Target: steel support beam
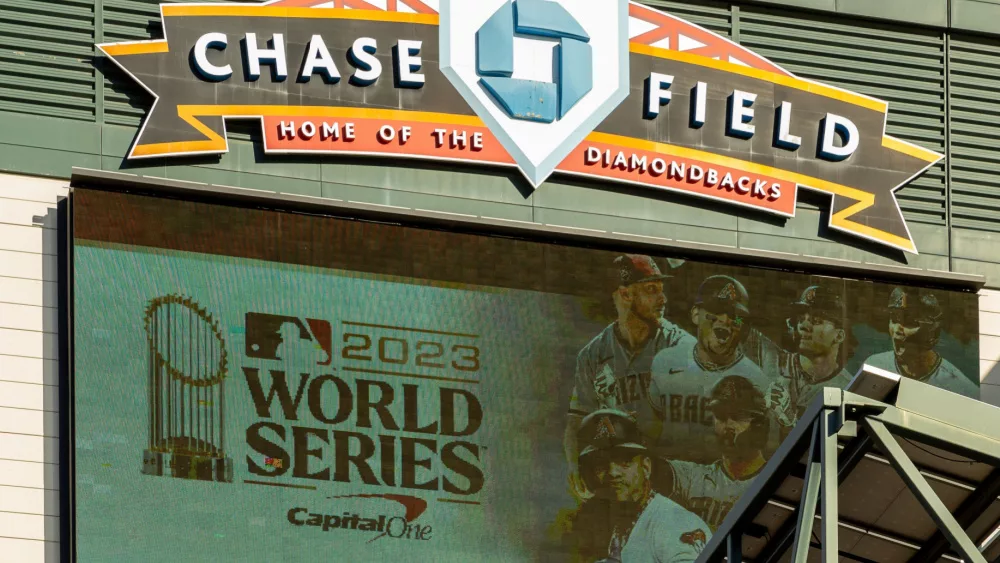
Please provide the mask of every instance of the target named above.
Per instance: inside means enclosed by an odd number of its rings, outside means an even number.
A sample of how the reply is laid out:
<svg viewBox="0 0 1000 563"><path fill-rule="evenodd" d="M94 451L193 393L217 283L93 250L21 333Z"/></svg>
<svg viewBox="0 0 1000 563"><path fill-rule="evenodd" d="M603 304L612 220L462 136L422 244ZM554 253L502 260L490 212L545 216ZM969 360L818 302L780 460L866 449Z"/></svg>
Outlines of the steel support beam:
<svg viewBox="0 0 1000 563"><path fill-rule="evenodd" d="M955 519L963 529L967 529L980 516L987 507L995 501L1000 493L1000 468L996 468L982 482L963 502L955 513ZM947 539L941 531L937 531L915 556L909 560L909 563L932 563L937 561L945 552L949 544Z"/></svg>
<svg viewBox="0 0 1000 563"><path fill-rule="evenodd" d="M782 557L792 544L797 522L796 515L792 515L773 536L772 540L766 545L756 559L757 563L777 563ZM873 444L870 436L863 432L849 442L841 453L838 463L838 482L843 482L846 478L871 450Z"/></svg>
<svg viewBox="0 0 1000 563"><path fill-rule="evenodd" d="M743 563L742 546L743 533L739 531L735 531L727 537L727 559L728 563Z"/></svg>
<svg viewBox="0 0 1000 563"><path fill-rule="evenodd" d="M814 423L806 469L799 508L792 519L796 522L792 563L803 563L807 562L816 510L819 498L822 473L822 463L819 442L820 424Z"/></svg>
<svg viewBox="0 0 1000 563"><path fill-rule="evenodd" d="M873 418L889 426L899 436L915 440L990 466L1000 466L1000 440L985 436L963 431L945 423L898 409L892 408L885 411Z"/></svg>
<svg viewBox="0 0 1000 563"><path fill-rule="evenodd" d="M946 537L960 557L968 563L986 563L985 559L957 521L917 469L883 423L872 418L865 418L864 423L866 430L883 451L887 454L891 464L926 511Z"/></svg>
<svg viewBox="0 0 1000 563"><path fill-rule="evenodd" d="M840 411L829 409L822 413L819 420L819 440L817 444L820 448L821 470L821 508L822 528L821 541L823 545L822 556L823 563L838 563L839 549L839 539L838 520L839 516L838 497L838 472L837 461L838 457L837 438L841 420Z"/></svg>

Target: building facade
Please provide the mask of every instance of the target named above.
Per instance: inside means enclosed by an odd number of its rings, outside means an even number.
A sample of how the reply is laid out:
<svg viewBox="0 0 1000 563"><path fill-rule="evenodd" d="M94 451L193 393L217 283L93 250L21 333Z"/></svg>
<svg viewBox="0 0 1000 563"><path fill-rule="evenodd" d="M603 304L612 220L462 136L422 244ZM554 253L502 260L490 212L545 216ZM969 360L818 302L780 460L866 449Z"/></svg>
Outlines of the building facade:
<svg viewBox="0 0 1000 563"><path fill-rule="evenodd" d="M60 248L57 202L68 194L74 168L267 192L271 194L325 198L416 213L436 213L528 224L563 232L651 241L664 247L717 249L725 262L742 253L805 273L821 266L826 274L838 263L853 277L914 276L918 284L978 286L980 399L1000 406L1000 240L1000 137L996 122L1000 107L994 92L1000 85L1000 2L985 0L878 1L782 0L735 2L650 1L649 5L724 36L797 76L883 100L890 104L885 133L945 156L896 194L918 254L907 253L832 230L829 197L804 193L794 204L794 217L776 218L682 195L656 194L631 186L605 187L557 175L528 194L519 176L510 170L389 159L265 154L259 126L233 122L227 127L228 152L220 155L138 160L128 158L139 128L154 100L94 45L159 38L163 33L158 2L141 0L0 0L0 266L0 554L12 561L68 561L65 545L67 478L61 471L60 409L70 398L60 374L69 358L60 357L60 330L66 330L61 307ZM631 40L718 59L714 48L667 26L630 29ZM404 0L368 0L376 9L415 10Z"/></svg>

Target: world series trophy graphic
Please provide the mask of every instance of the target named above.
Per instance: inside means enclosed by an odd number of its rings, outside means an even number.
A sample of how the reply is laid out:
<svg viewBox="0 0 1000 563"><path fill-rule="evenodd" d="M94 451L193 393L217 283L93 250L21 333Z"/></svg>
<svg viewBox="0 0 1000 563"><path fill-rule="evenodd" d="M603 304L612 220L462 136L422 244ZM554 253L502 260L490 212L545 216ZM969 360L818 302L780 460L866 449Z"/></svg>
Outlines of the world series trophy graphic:
<svg viewBox="0 0 1000 563"><path fill-rule="evenodd" d="M142 474L208 481L233 482L233 465L225 450L225 380L227 376L228 360L225 343L217 321L189 297L171 294L151 300L145 311L145 329L148 346L148 405L149 442L143 457Z"/></svg>

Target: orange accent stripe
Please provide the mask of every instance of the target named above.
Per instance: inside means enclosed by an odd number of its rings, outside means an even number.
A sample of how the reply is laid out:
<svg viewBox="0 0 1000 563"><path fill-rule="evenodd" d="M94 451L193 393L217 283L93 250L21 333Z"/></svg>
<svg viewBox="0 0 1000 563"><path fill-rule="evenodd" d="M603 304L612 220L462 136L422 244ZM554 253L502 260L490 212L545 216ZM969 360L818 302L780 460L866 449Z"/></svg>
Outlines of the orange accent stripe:
<svg viewBox="0 0 1000 563"><path fill-rule="evenodd" d="M827 97L883 113L887 112L887 104L881 101L831 87L802 80L794 77L714 59L695 54L653 47L636 43L630 43L630 51L637 53L715 69L762 80Z"/></svg>
<svg viewBox="0 0 1000 563"><path fill-rule="evenodd" d="M301 7L255 6L199 5L167 4L162 6L163 17L212 16L256 17L287 18L372 20L377 21L434 25L438 25L440 17L436 14L390 12L375 10L323 9Z"/></svg>
<svg viewBox="0 0 1000 563"><path fill-rule="evenodd" d="M97 45L106 55L113 57L146 54L168 53L168 45L166 40L155 40L130 43L107 44Z"/></svg>
<svg viewBox="0 0 1000 563"><path fill-rule="evenodd" d="M205 136L205 140L136 145L133 149L132 155L137 157L198 152L221 152L226 150L226 140L224 136L216 133L200 121L199 117L217 116L226 117L240 116L255 117L273 116L383 119L389 120L394 119L433 123L481 127L485 126L481 119L475 116L467 116L441 113L363 108L346 108L301 106L233 105L180 105L177 114L186 122Z"/></svg>
<svg viewBox="0 0 1000 563"><path fill-rule="evenodd" d="M728 61L730 56L734 56L752 67L766 70L787 76L788 72L781 69L766 59L709 31L697 28L685 21L676 19L653 8L636 4L630 4L629 11L630 16L657 26L650 30L632 38L631 42L644 45L651 45L666 38L676 50L681 33L703 43L703 47L685 52L702 55L711 58L716 56Z"/></svg>

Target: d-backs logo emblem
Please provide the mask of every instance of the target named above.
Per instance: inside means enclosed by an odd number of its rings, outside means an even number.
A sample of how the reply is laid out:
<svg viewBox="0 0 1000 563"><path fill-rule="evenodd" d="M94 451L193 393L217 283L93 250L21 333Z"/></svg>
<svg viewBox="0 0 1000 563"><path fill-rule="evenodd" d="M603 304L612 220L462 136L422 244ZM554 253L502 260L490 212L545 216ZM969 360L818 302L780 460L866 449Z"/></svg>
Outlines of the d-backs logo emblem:
<svg viewBox="0 0 1000 563"><path fill-rule="evenodd" d="M596 434L594 438L596 440L607 438L607 439L616 438L617 436L615 428L609 417L605 416L601 418L597 428Z"/></svg>
<svg viewBox="0 0 1000 563"><path fill-rule="evenodd" d="M629 94L629 65L628 0L443 0L441 4L440 37L442 71L509 153L532 185L537 188L555 169Z"/></svg>
<svg viewBox="0 0 1000 563"><path fill-rule="evenodd" d="M737 296L737 292L735 286L731 283L727 283L720 291L716 298L726 301L732 301L736 300Z"/></svg>

